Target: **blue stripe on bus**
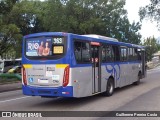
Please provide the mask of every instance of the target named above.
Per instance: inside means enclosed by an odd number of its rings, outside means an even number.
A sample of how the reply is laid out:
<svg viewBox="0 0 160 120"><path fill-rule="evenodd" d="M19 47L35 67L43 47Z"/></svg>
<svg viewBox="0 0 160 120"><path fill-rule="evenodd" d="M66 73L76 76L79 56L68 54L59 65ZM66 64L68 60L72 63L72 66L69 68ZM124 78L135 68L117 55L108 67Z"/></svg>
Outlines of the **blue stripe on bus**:
<svg viewBox="0 0 160 120"><path fill-rule="evenodd" d="M22 85L23 94L25 95L32 96L49 96L56 97L60 96L65 97L73 97L73 86L61 87L63 86L59 87L40 87L28 86ZM68 94L63 94L66 92Z"/></svg>

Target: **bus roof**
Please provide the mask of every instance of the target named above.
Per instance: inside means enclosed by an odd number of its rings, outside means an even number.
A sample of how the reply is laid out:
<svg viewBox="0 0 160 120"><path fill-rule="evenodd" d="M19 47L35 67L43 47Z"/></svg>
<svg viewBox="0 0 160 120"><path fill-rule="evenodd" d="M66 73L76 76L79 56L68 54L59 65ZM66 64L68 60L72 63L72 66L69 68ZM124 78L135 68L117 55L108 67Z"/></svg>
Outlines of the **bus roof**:
<svg viewBox="0 0 160 120"><path fill-rule="evenodd" d="M69 34L73 34L72 33L60 32L43 32L39 33L35 33L27 35L24 36L24 38L36 37L41 36L50 36L54 35L61 36L61 35L66 36Z"/></svg>
<svg viewBox="0 0 160 120"><path fill-rule="evenodd" d="M110 42L120 45L129 46L135 47L143 49L146 47L143 46L134 44L122 42L119 42L117 39L109 37L98 35L94 34L90 34L82 35L70 33L64 32L40 32L42 33L38 33L30 34L23 37L26 38L36 37L43 36L52 36L55 35L60 36L64 35L62 36L73 35L79 37L83 37L92 38L96 40L98 40L97 43L100 39L100 41L105 41L103 40Z"/></svg>
<svg viewBox="0 0 160 120"><path fill-rule="evenodd" d="M118 41L118 40L114 38L104 36L93 34L90 34L86 35L81 35L83 36L95 38L106 40L119 42Z"/></svg>

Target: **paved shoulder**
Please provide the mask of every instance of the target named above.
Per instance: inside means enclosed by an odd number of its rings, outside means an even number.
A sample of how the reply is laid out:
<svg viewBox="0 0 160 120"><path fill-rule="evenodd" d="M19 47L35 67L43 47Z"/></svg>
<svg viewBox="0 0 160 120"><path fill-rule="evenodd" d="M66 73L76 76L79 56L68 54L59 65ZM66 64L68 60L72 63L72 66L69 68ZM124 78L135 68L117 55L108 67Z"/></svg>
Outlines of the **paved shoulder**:
<svg viewBox="0 0 160 120"><path fill-rule="evenodd" d="M0 85L0 93L3 92L10 91L14 90L21 89L22 85L22 83L21 82L17 82L17 83L8 84Z"/></svg>

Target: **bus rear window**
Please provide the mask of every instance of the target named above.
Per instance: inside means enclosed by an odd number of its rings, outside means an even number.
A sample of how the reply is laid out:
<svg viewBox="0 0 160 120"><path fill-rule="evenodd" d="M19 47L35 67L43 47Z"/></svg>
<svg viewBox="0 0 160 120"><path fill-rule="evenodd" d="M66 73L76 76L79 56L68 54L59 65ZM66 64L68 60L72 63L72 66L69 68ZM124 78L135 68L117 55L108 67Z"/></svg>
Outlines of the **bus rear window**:
<svg viewBox="0 0 160 120"><path fill-rule="evenodd" d="M47 57L48 58L53 58L55 56L59 56L59 57L63 55L66 47L66 42L65 37L59 37L61 36L55 37L55 36L53 37L39 37L26 39L26 48L25 50L26 56L30 58L31 59L38 58L36 59L41 58Z"/></svg>

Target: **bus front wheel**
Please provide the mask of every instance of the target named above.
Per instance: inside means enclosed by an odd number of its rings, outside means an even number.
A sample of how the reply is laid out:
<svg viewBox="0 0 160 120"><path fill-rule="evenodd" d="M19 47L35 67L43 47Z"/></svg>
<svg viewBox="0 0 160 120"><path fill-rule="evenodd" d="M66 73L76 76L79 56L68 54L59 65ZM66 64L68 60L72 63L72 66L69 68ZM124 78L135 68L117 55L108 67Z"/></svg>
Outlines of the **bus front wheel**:
<svg viewBox="0 0 160 120"><path fill-rule="evenodd" d="M112 96L112 95L114 92L114 80L111 78L109 78L107 83L106 90L104 93L105 96Z"/></svg>

